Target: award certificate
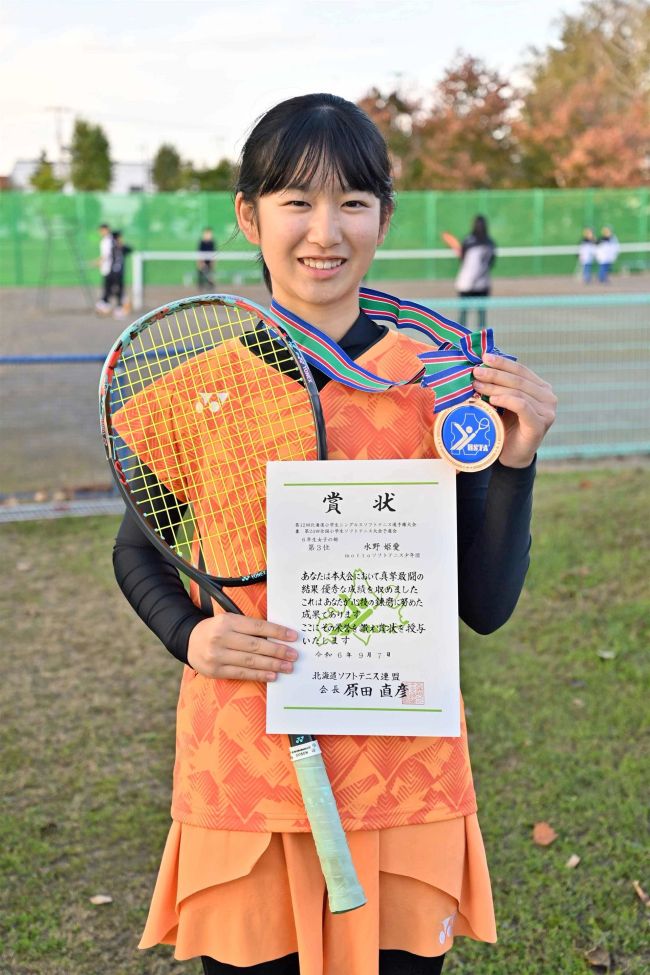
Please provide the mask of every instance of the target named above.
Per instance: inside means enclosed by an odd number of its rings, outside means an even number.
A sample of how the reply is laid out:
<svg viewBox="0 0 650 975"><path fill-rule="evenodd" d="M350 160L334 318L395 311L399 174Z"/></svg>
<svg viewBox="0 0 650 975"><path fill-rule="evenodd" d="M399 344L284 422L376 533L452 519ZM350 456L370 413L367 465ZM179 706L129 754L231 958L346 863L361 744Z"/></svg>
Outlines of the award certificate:
<svg viewBox="0 0 650 975"><path fill-rule="evenodd" d="M444 460L425 460L270 462L267 466L267 510L268 620L295 628L300 634L294 671L267 685L267 728L268 733L422 736L458 736L460 732L456 528L456 473Z"/></svg>

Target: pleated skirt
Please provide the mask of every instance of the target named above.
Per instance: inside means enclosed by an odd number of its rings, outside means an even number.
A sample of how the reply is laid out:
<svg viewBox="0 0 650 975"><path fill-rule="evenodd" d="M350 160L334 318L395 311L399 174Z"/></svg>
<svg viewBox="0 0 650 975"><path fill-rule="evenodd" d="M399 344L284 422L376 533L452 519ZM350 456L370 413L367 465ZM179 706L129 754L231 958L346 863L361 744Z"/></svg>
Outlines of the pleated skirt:
<svg viewBox="0 0 650 975"><path fill-rule="evenodd" d="M379 949L398 949L427 957L448 952L458 934L491 943L497 940L489 875L483 843L476 814L444 821L347 834L353 860L368 901L363 908L334 916L328 909L324 882L311 833L259 833L213 830L172 822L140 947L145 948L161 943L174 945L176 959L206 955L235 966L248 967L298 951L302 975L377 975Z"/></svg>

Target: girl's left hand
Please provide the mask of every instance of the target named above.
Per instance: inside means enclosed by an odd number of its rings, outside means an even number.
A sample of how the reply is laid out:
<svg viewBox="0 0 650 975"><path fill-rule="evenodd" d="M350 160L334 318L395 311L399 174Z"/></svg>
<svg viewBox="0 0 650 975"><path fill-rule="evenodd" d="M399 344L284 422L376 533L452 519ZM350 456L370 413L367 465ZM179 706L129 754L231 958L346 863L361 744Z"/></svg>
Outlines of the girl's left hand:
<svg viewBox="0 0 650 975"><path fill-rule="evenodd" d="M479 394L488 396L491 405L505 410L502 416L506 434L503 448L499 460L502 465L514 468L523 468L529 466L546 433L555 420L557 400L550 385L522 364L493 354L485 354L484 365L474 369L474 388Z"/></svg>

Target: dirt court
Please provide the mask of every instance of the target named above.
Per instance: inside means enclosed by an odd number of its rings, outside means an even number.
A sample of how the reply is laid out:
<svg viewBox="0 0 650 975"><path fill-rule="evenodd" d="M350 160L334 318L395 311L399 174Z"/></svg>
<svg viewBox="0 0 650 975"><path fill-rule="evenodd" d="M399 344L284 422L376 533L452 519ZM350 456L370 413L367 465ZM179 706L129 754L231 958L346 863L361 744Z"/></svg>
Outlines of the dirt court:
<svg viewBox="0 0 650 975"><path fill-rule="evenodd" d="M81 288L52 288L45 294L33 289L6 288L0 290L0 355L84 354L97 356L99 361L69 365L38 365L0 366L0 435L3 445L0 467L0 498L49 496L58 492L107 490L111 483L98 429L97 385L104 355L128 322L98 316L88 305ZM494 326L498 344L541 372L571 401L575 375L596 389L606 372L610 383L617 366L630 385L630 395L646 395L648 339L642 335L650 317L650 305L632 304L628 307L564 306L541 315L534 307L494 309L488 322ZM650 292L650 273L614 277L608 286L593 284L586 288L575 276L495 279L493 298L620 295L646 295ZM452 280L372 281L371 287L431 303L455 298ZM602 423L612 425L611 437L623 438L630 424L598 396L590 405L589 422L599 422L598 411L603 411ZM148 287L144 298L147 310L192 293L192 289L173 285ZM244 295L264 305L269 301L264 286L248 284ZM617 321L615 341L604 333L610 321ZM562 432L558 422L551 435L558 438ZM443 313L453 318L456 311L443 307ZM621 315L625 317L625 331L621 331ZM573 426L584 422L579 414ZM566 436L580 436L580 429Z"/></svg>

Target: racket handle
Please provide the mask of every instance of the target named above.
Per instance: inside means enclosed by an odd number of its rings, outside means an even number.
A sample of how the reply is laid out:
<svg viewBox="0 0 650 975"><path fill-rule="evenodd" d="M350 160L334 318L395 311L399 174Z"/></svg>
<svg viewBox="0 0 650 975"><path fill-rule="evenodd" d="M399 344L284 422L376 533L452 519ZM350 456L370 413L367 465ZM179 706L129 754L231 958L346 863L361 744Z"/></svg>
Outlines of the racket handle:
<svg viewBox="0 0 650 975"><path fill-rule="evenodd" d="M366 902L365 894L358 880L329 779L317 741L313 739L307 743L291 747L291 753L298 781L327 888L330 911L334 914L344 913L363 906Z"/></svg>

